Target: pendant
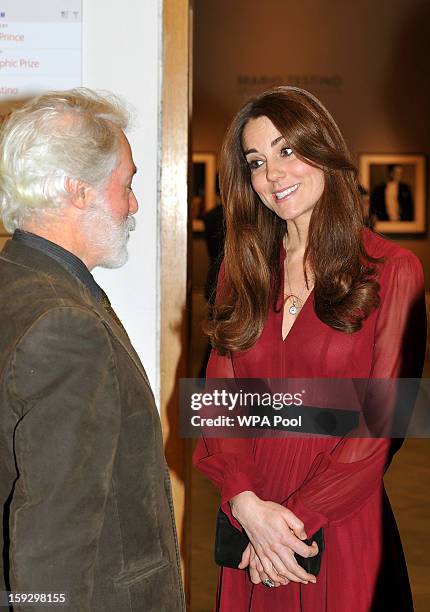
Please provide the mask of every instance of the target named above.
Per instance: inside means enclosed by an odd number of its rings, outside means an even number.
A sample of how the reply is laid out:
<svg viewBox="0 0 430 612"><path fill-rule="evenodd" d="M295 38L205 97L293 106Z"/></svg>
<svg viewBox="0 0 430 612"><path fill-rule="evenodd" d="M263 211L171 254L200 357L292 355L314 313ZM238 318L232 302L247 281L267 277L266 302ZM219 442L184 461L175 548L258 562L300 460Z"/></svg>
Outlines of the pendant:
<svg viewBox="0 0 430 612"><path fill-rule="evenodd" d="M294 304L289 307L289 313L294 316L298 313L298 309L296 305Z"/></svg>

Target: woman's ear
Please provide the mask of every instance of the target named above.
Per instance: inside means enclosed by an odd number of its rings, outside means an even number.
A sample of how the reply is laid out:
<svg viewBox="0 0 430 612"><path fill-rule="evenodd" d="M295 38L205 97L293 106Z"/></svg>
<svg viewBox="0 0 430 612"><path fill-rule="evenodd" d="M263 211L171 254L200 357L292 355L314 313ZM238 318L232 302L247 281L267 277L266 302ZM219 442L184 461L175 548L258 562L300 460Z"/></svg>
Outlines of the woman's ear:
<svg viewBox="0 0 430 612"><path fill-rule="evenodd" d="M66 177L65 182L65 188L70 197L70 203L77 208L81 210L87 209L92 199L92 187L86 183L78 179Z"/></svg>

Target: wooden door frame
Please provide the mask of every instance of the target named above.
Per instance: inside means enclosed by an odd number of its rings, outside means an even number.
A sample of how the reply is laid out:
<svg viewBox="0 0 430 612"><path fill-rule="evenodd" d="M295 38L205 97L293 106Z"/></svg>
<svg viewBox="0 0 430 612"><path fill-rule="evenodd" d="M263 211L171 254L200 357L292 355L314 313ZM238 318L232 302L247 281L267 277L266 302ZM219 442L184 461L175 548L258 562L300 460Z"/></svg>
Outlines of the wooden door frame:
<svg viewBox="0 0 430 612"><path fill-rule="evenodd" d="M191 95L192 6L189 0L163 0L162 35L163 39L161 141L161 165L159 210L160 228L159 234L160 304L160 412L165 444L166 456L171 473L173 496L182 560L186 595L189 600L189 570L190 560L187 521L190 515L188 499L189 491L189 444L179 437L179 419L178 382L180 377L186 376L188 347L187 318L188 219L189 132L191 105Z"/></svg>

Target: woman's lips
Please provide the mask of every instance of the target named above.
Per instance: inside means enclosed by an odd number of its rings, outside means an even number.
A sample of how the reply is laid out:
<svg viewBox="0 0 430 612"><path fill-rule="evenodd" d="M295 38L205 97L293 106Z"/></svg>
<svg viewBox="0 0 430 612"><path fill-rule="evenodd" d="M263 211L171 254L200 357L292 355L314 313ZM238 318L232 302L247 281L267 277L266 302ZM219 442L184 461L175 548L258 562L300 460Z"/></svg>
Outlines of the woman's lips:
<svg viewBox="0 0 430 612"><path fill-rule="evenodd" d="M298 183L277 192L273 193L273 198L274 198L276 202L282 201L289 198L290 197L296 192L300 185L300 183Z"/></svg>

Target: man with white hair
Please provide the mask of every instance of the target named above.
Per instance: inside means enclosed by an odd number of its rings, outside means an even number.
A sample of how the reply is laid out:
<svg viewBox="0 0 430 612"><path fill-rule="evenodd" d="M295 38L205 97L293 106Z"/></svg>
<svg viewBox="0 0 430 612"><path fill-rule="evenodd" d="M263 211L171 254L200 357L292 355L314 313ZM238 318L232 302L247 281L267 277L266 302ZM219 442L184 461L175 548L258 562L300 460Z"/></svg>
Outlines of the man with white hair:
<svg viewBox="0 0 430 612"><path fill-rule="evenodd" d="M126 135L128 115L116 98L81 89L62 92L49 92L32 100L11 115L2 130L0 146L0 210L4 225L13 235L0 254L0 497L3 508L3 551L0 589L13 609L41 609L64 606L76 612L173 612L185 610L169 479L164 457L159 418L145 371L124 330L90 271L96 266L119 267L127 260L127 243L138 207L131 183L136 170Z"/></svg>

